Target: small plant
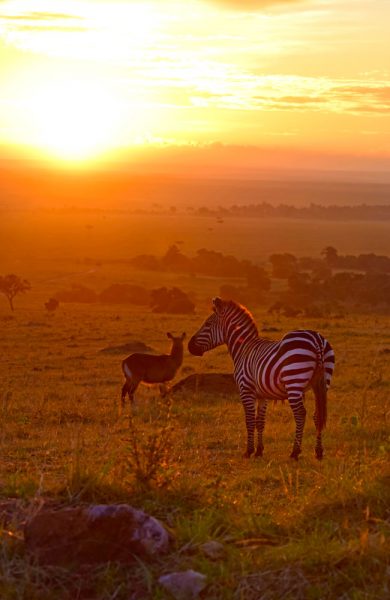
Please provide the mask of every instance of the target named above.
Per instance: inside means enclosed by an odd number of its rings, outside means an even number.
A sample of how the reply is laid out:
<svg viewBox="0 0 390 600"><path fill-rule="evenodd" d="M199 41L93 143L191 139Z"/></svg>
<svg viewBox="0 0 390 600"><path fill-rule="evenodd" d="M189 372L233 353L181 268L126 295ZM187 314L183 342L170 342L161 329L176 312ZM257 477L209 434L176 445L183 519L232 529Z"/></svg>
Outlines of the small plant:
<svg viewBox="0 0 390 600"><path fill-rule="evenodd" d="M149 422L152 428L152 432L145 431L146 424L136 424L136 418L132 410L129 419L129 425L130 435L129 440L127 465L130 469L137 483L144 487L149 487L152 482L156 482L159 486L168 484L172 472L169 468L172 446L172 398L169 394L158 399L156 405L152 406L154 414Z"/></svg>

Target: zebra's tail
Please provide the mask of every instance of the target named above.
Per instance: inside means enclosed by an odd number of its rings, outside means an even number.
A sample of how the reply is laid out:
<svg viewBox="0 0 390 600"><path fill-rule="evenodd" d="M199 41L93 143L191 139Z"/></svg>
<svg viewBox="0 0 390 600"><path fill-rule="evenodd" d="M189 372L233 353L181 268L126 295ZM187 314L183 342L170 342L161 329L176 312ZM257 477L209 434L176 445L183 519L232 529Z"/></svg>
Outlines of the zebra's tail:
<svg viewBox="0 0 390 600"><path fill-rule="evenodd" d="M312 379L312 386L315 396L315 404L316 408L315 412L316 416L316 427L318 435L325 428L327 419L327 386L325 374L325 369L323 355L322 356L318 363Z"/></svg>

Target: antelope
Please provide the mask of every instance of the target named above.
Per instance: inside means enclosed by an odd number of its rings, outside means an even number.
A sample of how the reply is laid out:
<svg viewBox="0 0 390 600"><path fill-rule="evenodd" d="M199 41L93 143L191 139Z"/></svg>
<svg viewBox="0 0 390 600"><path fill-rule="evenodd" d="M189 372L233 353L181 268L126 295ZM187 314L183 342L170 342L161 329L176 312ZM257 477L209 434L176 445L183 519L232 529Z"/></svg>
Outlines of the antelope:
<svg viewBox="0 0 390 600"><path fill-rule="evenodd" d="M134 353L122 361L122 370L126 380L122 388L121 401L121 408L120 412L122 412L125 406L126 394L128 394L131 405L134 401L134 395L140 383L153 384L160 383L160 393L166 392L166 388L165 383L173 379L183 360L183 344L186 334L184 333L176 338L169 331L166 336L172 340L172 346L170 354L157 355L153 355L142 353Z"/></svg>

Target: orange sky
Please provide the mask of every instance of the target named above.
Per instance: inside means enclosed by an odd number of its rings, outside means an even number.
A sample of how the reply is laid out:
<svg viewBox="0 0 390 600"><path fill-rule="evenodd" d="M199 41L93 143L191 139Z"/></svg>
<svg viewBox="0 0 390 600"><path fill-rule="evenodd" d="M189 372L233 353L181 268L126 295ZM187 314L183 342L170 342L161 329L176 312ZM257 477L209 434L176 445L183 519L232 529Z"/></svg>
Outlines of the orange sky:
<svg viewBox="0 0 390 600"><path fill-rule="evenodd" d="M163 0L145 2L93 0L4 0L0 2L0 142L1 157L20 155L27 148L30 155L81 165L100 157L131 157L169 147L182 148L185 155L203 151L212 166L213 157L226 158L226 169L230 169L241 148L245 148L244 157L250 156L249 168L336 168L384 170L390 165L390 45L387 39L390 20L390 1L386 0L190 0L183 1Z"/></svg>

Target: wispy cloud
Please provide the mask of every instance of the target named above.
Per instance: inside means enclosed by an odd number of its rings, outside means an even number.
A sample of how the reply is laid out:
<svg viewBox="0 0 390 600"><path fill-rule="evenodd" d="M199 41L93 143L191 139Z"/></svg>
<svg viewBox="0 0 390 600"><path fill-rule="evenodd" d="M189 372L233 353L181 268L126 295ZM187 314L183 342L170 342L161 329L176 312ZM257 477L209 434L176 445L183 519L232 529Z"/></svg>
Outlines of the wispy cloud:
<svg viewBox="0 0 390 600"><path fill-rule="evenodd" d="M18 20L27 21L42 21L42 20L46 21L50 20L50 21L74 19L80 19L81 17L74 15L62 13L33 12L27 12L29 13L17 14L11 14L3 17L4 20L9 21L20 21Z"/></svg>
<svg viewBox="0 0 390 600"><path fill-rule="evenodd" d="M211 3L233 9L238 10L261 10L261 9L290 4L301 4L308 0L209 0Z"/></svg>
<svg viewBox="0 0 390 600"><path fill-rule="evenodd" d="M33 12L10 13L0 15L0 25L3 25L8 34L12 35L13 33L22 32L38 33L44 31L86 31L88 28L86 23L83 23L84 19L79 15L63 13L33 11Z"/></svg>

